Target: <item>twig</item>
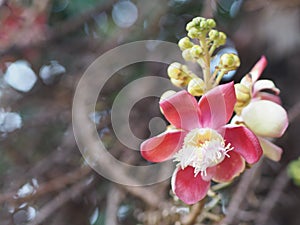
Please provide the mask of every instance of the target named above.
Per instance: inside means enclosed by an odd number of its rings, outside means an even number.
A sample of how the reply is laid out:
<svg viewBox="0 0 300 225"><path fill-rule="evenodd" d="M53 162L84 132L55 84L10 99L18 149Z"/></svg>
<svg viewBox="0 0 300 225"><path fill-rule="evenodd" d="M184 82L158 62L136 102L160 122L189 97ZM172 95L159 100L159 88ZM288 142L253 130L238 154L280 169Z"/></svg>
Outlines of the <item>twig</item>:
<svg viewBox="0 0 300 225"><path fill-rule="evenodd" d="M289 179L286 169L283 169L276 178L271 186L270 192L269 192L267 196L262 203L258 211L259 212L257 218L256 216L255 224L258 225L265 225L269 217L272 210L278 201L284 189L288 183Z"/></svg>
<svg viewBox="0 0 300 225"><path fill-rule="evenodd" d="M66 157L76 146L75 138L74 138L72 125L70 125L64 133L64 136L62 141L59 147L57 147L56 151L55 151L41 160L26 173L27 177L38 176L49 170L55 163L64 161L67 157Z"/></svg>
<svg viewBox="0 0 300 225"><path fill-rule="evenodd" d="M105 218L106 218L105 224L108 225L118 225L117 218L118 217L116 217L119 205L124 197L124 194L114 185L110 190L108 193L107 200L106 214Z"/></svg>
<svg viewBox="0 0 300 225"><path fill-rule="evenodd" d="M243 175L235 193L234 194L231 200L227 210L226 217L222 220L220 224L223 225L228 225L232 224L234 220L236 215L240 209L240 207L243 202L248 191L256 176L255 176L260 169L261 167L261 162L256 164L251 168L252 169L246 171L244 175Z"/></svg>
<svg viewBox="0 0 300 225"><path fill-rule="evenodd" d="M124 185L120 185L120 187L124 189L129 193L136 197L140 198L142 200L151 207L154 208L159 208L161 205L162 199L157 196L153 191L146 187L135 187ZM130 180L132 178L126 177Z"/></svg>
<svg viewBox="0 0 300 225"><path fill-rule="evenodd" d="M71 184L84 177L91 172L90 168L85 166L78 169L74 171L54 179L48 182L41 184L34 194L26 196L27 197L21 198L15 198L17 192L7 193L3 195L0 195L0 203L6 201L19 201L23 202L31 200L39 197L45 194L63 189L67 185Z"/></svg>
<svg viewBox="0 0 300 225"><path fill-rule="evenodd" d="M191 211L187 216L182 219L182 224L185 225L191 225L195 224L196 221L198 217L201 213L203 209L205 204L205 200L204 199L192 206Z"/></svg>
<svg viewBox="0 0 300 225"><path fill-rule="evenodd" d="M47 203L44 207L40 209L35 220L28 224L26 225L36 225L40 224L52 214L66 203L72 199L72 198L77 196L81 193L83 192L91 186L87 184L87 179L85 179L77 183L68 189L64 191L57 195L54 199Z"/></svg>

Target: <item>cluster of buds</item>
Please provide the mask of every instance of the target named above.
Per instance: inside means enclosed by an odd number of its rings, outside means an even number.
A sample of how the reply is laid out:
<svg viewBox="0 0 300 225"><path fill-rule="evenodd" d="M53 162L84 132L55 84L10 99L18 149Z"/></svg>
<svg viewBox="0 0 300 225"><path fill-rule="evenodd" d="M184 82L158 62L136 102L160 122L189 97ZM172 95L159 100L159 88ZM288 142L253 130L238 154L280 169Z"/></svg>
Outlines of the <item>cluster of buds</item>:
<svg viewBox="0 0 300 225"><path fill-rule="evenodd" d="M178 45L182 52L182 56L186 61L197 62L203 70L203 77L201 78L193 74L191 77L190 72L185 72L182 70L188 71L185 67L176 65L176 70L174 70L174 65L171 63L168 73L174 86L186 87L189 93L195 96L201 96L219 84L224 75L233 70L235 70L240 66L240 61L237 55L233 54L223 54L218 65L217 65L213 74L210 71L210 63L215 50L226 43L226 35L222 32L215 29L216 24L213 19L207 19L200 17L196 17L186 25L187 36L179 40Z"/></svg>
<svg viewBox="0 0 300 225"><path fill-rule="evenodd" d="M186 25L186 29L188 32L188 36L193 39L196 38L200 39L202 37L206 37L207 33L216 26L216 22L212 19L208 19L200 17L196 17Z"/></svg>
<svg viewBox="0 0 300 225"><path fill-rule="evenodd" d="M204 94L205 92L205 84L203 80L188 69L186 65L183 65L177 62L173 62L168 68L167 72L170 79L173 84L178 87L186 87L187 85L188 92L192 94L194 96L200 96Z"/></svg>
<svg viewBox="0 0 300 225"><path fill-rule="evenodd" d="M173 62L168 68L167 72L170 79L173 84L178 87L186 87L193 78L197 76L188 69L186 65L183 65L177 62Z"/></svg>

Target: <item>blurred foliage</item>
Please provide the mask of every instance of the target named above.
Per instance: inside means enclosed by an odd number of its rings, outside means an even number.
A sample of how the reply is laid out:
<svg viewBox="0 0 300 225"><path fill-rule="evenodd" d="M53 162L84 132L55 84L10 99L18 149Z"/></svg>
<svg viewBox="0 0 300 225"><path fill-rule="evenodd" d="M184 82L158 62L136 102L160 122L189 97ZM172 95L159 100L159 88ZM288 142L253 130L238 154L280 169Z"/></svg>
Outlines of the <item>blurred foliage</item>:
<svg viewBox="0 0 300 225"><path fill-rule="evenodd" d="M289 163L288 168L288 173L290 177L291 177L295 184L295 185L300 186L300 158L298 159L293 161Z"/></svg>

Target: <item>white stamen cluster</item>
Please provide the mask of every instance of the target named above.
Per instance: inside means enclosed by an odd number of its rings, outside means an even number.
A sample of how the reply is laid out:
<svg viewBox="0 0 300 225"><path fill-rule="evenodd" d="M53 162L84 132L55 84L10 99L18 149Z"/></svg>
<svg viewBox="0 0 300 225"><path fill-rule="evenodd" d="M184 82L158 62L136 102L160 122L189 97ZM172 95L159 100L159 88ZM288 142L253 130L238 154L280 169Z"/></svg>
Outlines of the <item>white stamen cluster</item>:
<svg viewBox="0 0 300 225"><path fill-rule="evenodd" d="M194 172L195 178L200 171L202 176L207 176L207 168L212 167L218 164L223 161L225 157L230 157L228 153L230 151L234 148L229 144L225 145L223 137L218 133L216 131L209 128L196 128L188 133L185 137L183 147L175 154L174 159L182 169L186 168L188 166L194 167Z"/></svg>

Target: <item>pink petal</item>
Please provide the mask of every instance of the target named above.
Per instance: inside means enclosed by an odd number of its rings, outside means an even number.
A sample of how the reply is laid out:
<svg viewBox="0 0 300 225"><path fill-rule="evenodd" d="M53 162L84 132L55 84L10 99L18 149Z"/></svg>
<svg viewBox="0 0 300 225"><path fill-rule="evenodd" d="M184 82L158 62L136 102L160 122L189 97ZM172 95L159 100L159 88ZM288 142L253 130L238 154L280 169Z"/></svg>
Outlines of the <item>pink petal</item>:
<svg viewBox="0 0 300 225"><path fill-rule="evenodd" d="M244 171L245 167L245 161L238 153L234 151L233 151L228 152L228 153L230 157L225 157L225 158L221 163L216 166L215 165L216 170L214 176L213 175L213 180L217 182L228 182L230 181Z"/></svg>
<svg viewBox="0 0 300 225"><path fill-rule="evenodd" d="M216 129L226 124L232 116L235 103L236 103L236 98L234 86L234 82L230 82L230 83L218 86L214 88L208 92L200 99L199 104L200 112L200 116L202 127L208 127Z"/></svg>
<svg viewBox="0 0 300 225"><path fill-rule="evenodd" d="M282 148L274 144L270 141L264 138L259 138L260 143L262 147L264 155L268 158L274 161L278 161L282 158L281 157L283 151Z"/></svg>
<svg viewBox="0 0 300 225"><path fill-rule="evenodd" d="M234 147L233 151L240 154L246 161L250 164L256 163L261 157L263 152L258 139L254 133L247 128L243 126L239 126L229 125L225 127L225 133L224 137L226 144L230 143L232 147Z"/></svg>
<svg viewBox="0 0 300 225"><path fill-rule="evenodd" d="M256 63L250 72L252 79L252 81L253 83L257 81L266 67L267 65L267 60L265 56L262 56L260 60Z"/></svg>
<svg viewBox="0 0 300 225"><path fill-rule="evenodd" d="M163 113L168 121L177 128L180 128L188 131L198 127L200 127L199 116L199 111L196 99L186 91L184 90L183 90L167 98L160 101L160 106L163 112Z"/></svg>
<svg viewBox="0 0 300 225"><path fill-rule="evenodd" d="M184 169L182 171L182 169L178 167L174 172L174 173L172 177L172 189L174 193L175 193L177 197L187 204L192 204L196 203L201 200L205 197L210 186L210 181L204 181L199 173L195 178L194 173L194 168L190 166L189 166Z"/></svg>
<svg viewBox="0 0 300 225"><path fill-rule="evenodd" d="M186 134L184 131L178 130L171 130L173 131L168 131L149 139L145 141L141 144L140 149L142 157L149 161L154 162L160 162L165 161L171 158L175 152L177 152L182 147L184 138Z"/></svg>

